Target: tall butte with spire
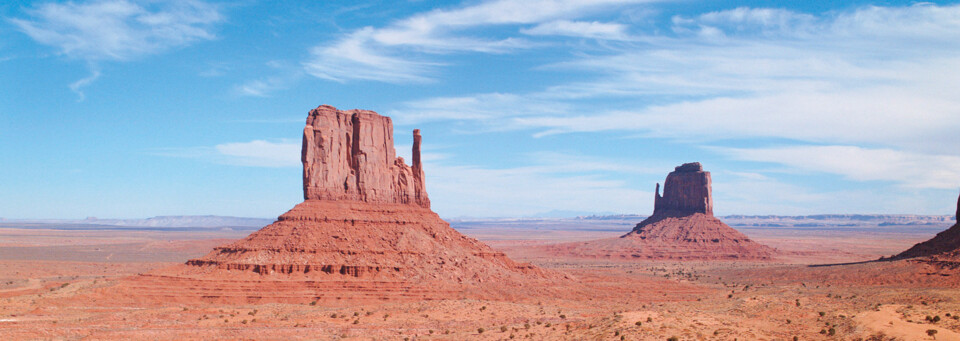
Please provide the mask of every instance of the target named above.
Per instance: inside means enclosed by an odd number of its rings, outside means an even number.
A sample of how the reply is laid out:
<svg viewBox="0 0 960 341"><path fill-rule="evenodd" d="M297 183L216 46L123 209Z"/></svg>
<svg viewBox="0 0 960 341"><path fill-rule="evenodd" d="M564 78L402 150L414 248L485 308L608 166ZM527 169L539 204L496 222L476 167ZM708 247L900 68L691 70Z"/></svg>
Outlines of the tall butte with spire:
<svg viewBox="0 0 960 341"><path fill-rule="evenodd" d="M656 188L653 214L635 226L632 231L618 238L603 239L579 243L558 244L552 248L554 253L574 256L594 258L704 260L731 259L770 259L776 250L753 241L743 234L724 223L713 215L713 204L710 173L703 170L701 163L695 162L677 166L666 178L661 196L659 182Z"/></svg>
<svg viewBox="0 0 960 341"><path fill-rule="evenodd" d="M905 251L893 257L893 259L923 258L926 261L953 268L960 268L960 197L958 197L957 209L955 218L958 222L946 230L942 231L929 240L917 244Z"/></svg>
<svg viewBox="0 0 960 341"><path fill-rule="evenodd" d="M431 210L420 156L421 136L418 129L413 132L412 167L395 154L392 119L367 110L343 111L324 105L310 111L303 133L302 155L304 201L279 217L277 221L238 241L218 247L208 254L180 265L139 276L125 284L137 295L168 301L202 299L208 301L243 303L250 302L349 302L398 298L419 299L524 295L524 287L538 280L556 280L563 275L515 262L484 244L457 232Z"/></svg>

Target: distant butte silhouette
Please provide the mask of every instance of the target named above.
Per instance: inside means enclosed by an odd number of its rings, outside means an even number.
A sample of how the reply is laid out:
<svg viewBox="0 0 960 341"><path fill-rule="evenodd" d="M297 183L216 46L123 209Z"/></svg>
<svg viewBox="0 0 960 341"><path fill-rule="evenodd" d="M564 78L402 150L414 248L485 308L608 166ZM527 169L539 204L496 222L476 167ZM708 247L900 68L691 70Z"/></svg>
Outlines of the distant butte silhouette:
<svg viewBox="0 0 960 341"><path fill-rule="evenodd" d="M174 267L139 276L126 285L139 296L163 300L201 300L232 303L277 302L302 303L317 301L336 302L406 298L413 300L468 297L508 297L525 294L523 288L537 279L552 282L567 276L528 265L517 263L482 243L459 233L430 209L421 159L421 136L418 129L413 132L412 167L395 154L392 119L367 110L342 111L326 104L310 111L303 133L302 157L304 201L279 217L277 221L236 242L217 247L207 255Z"/></svg>
<svg viewBox="0 0 960 341"><path fill-rule="evenodd" d="M905 251L891 258L893 259L903 259L923 257L929 257L931 261L947 267L960 268L960 223L956 223L948 229L939 233L929 240L917 244ZM957 211L954 219L960 219L960 197L958 197Z"/></svg>
<svg viewBox="0 0 960 341"><path fill-rule="evenodd" d="M666 177L661 197L659 183L656 187L653 215L642 221L630 232L618 238L605 239L578 243L559 244L553 248L554 253L580 257L599 258L645 259L710 260L737 259L770 259L776 250L751 240L746 236L727 225L714 216L710 173L703 170L699 162L680 165Z"/></svg>

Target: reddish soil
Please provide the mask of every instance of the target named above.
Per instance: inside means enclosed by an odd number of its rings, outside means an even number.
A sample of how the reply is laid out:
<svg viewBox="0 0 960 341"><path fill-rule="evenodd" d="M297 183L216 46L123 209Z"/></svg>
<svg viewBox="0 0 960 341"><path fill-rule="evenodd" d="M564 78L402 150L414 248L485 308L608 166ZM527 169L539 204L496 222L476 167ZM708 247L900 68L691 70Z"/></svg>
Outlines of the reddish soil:
<svg viewBox="0 0 960 341"><path fill-rule="evenodd" d="M513 259L534 260L539 267L568 274L574 279L554 282L548 295L479 299L461 298L424 300L392 298L367 302L337 303L337 299L308 303L253 303L151 299L106 300L102 292L122 288L136 274L169 267L171 263L146 261L154 251L165 259L167 250L180 250L179 264L203 253L194 247L228 235L202 232L195 241L178 232L89 231L89 240L76 231L48 231L33 238L19 231L0 230L0 238L18 244L55 246L49 240L71 240L67 245L109 242L109 234L122 243L107 243L130 249L117 255L134 255L138 249L142 256L92 262L0 260L0 339L241 339L479 339L591 339L650 340L676 336L682 340L732 340L837 339L850 340L896 336L902 340L933 340L924 333L930 329L938 330L937 341L960 331L960 293L956 273L922 263L902 261L816 267L775 262L701 261L682 262L557 259L527 247L510 247L506 251ZM860 259L907 247L928 237L914 236L885 239L866 230L862 233L812 235L825 242L802 244L803 236L769 233L750 235L757 240L780 240L783 245L799 244L805 252L821 254L854 242L885 246L870 254L852 254L838 258ZM592 235L576 231L544 233L539 229L473 230L474 235L495 245L517 245L587 239ZM81 250L52 248L50 252L65 260ZM162 245L169 242L185 247L149 249L142 245ZM926 316L939 316L940 322L925 321ZM836 336L827 335L832 327ZM129 243L133 239L146 244Z"/></svg>

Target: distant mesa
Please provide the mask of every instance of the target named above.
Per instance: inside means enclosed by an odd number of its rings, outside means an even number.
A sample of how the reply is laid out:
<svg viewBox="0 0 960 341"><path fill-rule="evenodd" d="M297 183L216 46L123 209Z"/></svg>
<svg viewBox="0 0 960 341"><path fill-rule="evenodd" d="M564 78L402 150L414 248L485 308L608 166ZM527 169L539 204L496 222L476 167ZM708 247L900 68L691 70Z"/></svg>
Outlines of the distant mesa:
<svg viewBox="0 0 960 341"><path fill-rule="evenodd" d="M126 284L139 296L163 300L194 300L200 298L208 301L242 303L253 302L349 302L402 298L419 299L524 295L524 287L537 280L554 281L566 276L514 261L476 240L462 235L431 211L420 154L421 136L418 129L413 132L412 167L395 154L392 119L367 110L343 111L324 105L310 111L303 134L302 160L304 201L282 215L273 223L236 242L218 247L207 255L174 267L140 276Z"/></svg>
<svg viewBox="0 0 960 341"><path fill-rule="evenodd" d="M630 232L618 238L604 239L578 243L559 244L551 247L552 254L592 258L704 260L740 259L745 260L764 260L772 258L776 250L751 240L746 236L714 217L710 172L703 171L701 163L695 162L679 166L667 176L661 197L659 183L656 188L653 214L641 222Z"/></svg>
<svg viewBox="0 0 960 341"><path fill-rule="evenodd" d="M917 244L905 251L891 258L893 259L900 259L923 258L922 261L932 263L943 267L956 268L960 268L960 220L946 230L939 233L929 240ZM955 217L960 219L960 197L958 197L957 210Z"/></svg>

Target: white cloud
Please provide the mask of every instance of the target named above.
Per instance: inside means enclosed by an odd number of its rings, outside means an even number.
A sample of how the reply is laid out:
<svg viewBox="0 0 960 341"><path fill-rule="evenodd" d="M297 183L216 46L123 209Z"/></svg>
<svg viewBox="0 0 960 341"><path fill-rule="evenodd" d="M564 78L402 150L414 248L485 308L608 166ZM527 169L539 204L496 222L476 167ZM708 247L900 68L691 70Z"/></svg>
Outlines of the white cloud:
<svg viewBox="0 0 960 341"><path fill-rule="evenodd" d="M151 1L102 0L82 3L45 3L26 10L31 19L14 18L10 20L18 29L39 43L57 48L61 54L73 58L87 61L92 76L71 83L69 87L82 101L85 97L81 89L93 83L101 75L97 63L104 61L123 61L146 55L159 53L173 48L185 46L197 41L214 39L213 25L223 20L218 7L198 0Z"/></svg>
<svg viewBox="0 0 960 341"><path fill-rule="evenodd" d="M209 40L215 37L211 30L211 25L221 21L222 17L216 6L200 1L187 0L162 2L134 2L123 0L109 0L84 3L45 3L26 11L32 19L10 19L20 30L38 42L58 48L65 55L75 58L93 61L100 60L124 60L143 55L157 53L173 47L183 46L199 40Z"/></svg>
<svg viewBox="0 0 960 341"><path fill-rule="evenodd" d="M241 84L235 86L234 90L239 94L245 96L266 97L277 91L288 88L299 81L300 81L304 74L298 70L288 70L283 74L247 81Z"/></svg>
<svg viewBox="0 0 960 341"><path fill-rule="evenodd" d="M529 35L555 35L598 39L615 40L624 40L628 38L625 32L626 26L622 24L614 23L609 23L561 20L558 20L539 24L531 28L525 28L520 30L521 33Z"/></svg>
<svg viewBox="0 0 960 341"><path fill-rule="evenodd" d="M430 77L424 76L437 64L411 61L401 58L387 55L383 48L371 41L370 37L373 32L373 28L365 28L349 35L332 46L316 46L311 51L313 58L303 64L307 73L316 77L340 82L352 79L361 80L373 80L391 83L419 83L431 81Z"/></svg>
<svg viewBox="0 0 960 341"><path fill-rule="evenodd" d="M571 106L566 103L513 94L493 93L470 96L456 97L442 97L406 102L396 109L390 111L390 116L402 123L409 124L427 121L448 120L464 120L488 122L492 124L507 117L528 116L550 114L562 114L571 110Z"/></svg>
<svg viewBox="0 0 960 341"><path fill-rule="evenodd" d="M172 157L196 159L214 163L238 166L279 168L288 167L301 167L300 153L301 143L288 140L280 140L276 142L261 140L254 140L247 142L235 142L219 144L214 146L175 148L166 148L155 151L156 155Z"/></svg>
<svg viewBox="0 0 960 341"><path fill-rule="evenodd" d="M101 73L95 66L91 66L91 75L85 78L76 81L72 83L68 86L71 90L79 96L79 101L83 101L85 98L82 88L90 84L100 77Z"/></svg>
<svg viewBox="0 0 960 341"><path fill-rule="evenodd" d="M281 142L278 143L261 140L255 140L248 142L228 143L216 145L214 149L227 163L245 166L270 167L301 167L300 155L301 143Z"/></svg>
<svg viewBox="0 0 960 341"><path fill-rule="evenodd" d="M579 17L624 4L651 1L625 0L539 0L529 1L495 0L455 9L439 9L402 19L382 28L366 27L350 33L333 44L317 46L311 50L312 58L304 63L307 72L317 77L336 81L359 80L372 80L393 83L412 83L432 81L431 74L439 63L426 61L429 55L445 54L457 52L499 53L531 47L533 43L517 37L489 38L470 35L462 32L469 29L484 26L533 24ZM592 28L599 34L610 27L599 24Z"/></svg>
<svg viewBox="0 0 960 341"><path fill-rule="evenodd" d="M715 148L720 152L738 160L778 163L796 169L842 175L848 179L858 181L892 181L911 188L953 189L960 186L960 157L956 156L909 153L888 149L871 149L854 146L798 146L759 148Z"/></svg>
<svg viewBox="0 0 960 341"><path fill-rule="evenodd" d="M494 94L427 99L403 105L429 114L420 117L425 120L473 120L510 129L524 128L538 130L538 135L572 132L637 131L645 136L666 137L695 141L748 138L784 138L825 144L865 144L926 153L958 154L952 147L960 143L960 101L951 90L960 86L960 6L919 5L904 7L867 7L851 11L815 16L778 9L741 8L688 18L674 18L674 26L692 28L672 36L649 36L641 46L617 48L627 51L610 56L584 57L579 60L547 66L547 70L593 71L599 76L593 80L557 84L537 92L522 94L495 93L497 97L514 99L510 105L521 110L490 110L482 115L457 115L457 100L488 98ZM724 35L723 42L701 37L695 30L705 26L715 27ZM448 103L443 110L432 110L432 103ZM605 103L603 111L594 109L596 101ZM880 29L880 23L904 29ZM536 114L539 107L548 108Z"/></svg>

